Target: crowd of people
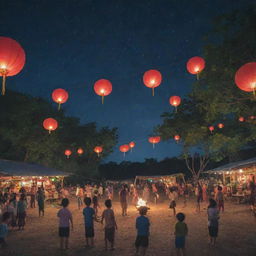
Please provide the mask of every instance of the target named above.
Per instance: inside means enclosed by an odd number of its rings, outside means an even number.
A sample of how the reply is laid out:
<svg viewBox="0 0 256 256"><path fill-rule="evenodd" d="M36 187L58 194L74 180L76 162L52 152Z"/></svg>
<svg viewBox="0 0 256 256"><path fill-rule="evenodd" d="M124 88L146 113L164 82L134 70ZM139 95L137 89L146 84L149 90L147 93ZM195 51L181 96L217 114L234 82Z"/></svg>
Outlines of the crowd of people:
<svg viewBox="0 0 256 256"><path fill-rule="evenodd" d="M104 186L101 184L88 184L84 186L69 187L60 189L61 204L62 208L58 211L57 215L59 219L59 226L60 248L63 250L68 249L70 230L73 226L72 213L68 207L71 196L75 196L77 200L77 206L79 210L83 208L82 212L85 222L85 228L86 246L94 246L94 221L104 224L105 236L105 249L115 250L115 231L118 227L112 207L113 200L116 199L120 202L121 213L124 217L128 215L128 204L135 206L140 198L146 202L156 204L160 201L165 201L169 198L169 206L177 220L174 231L175 237L175 244L177 251L177 255L185 255L185 239L188 233L188 227L185 222L185 214L181 212L176 213L176 207L177 199L184 208L187 206L187 202L190 197L194 199L196 212L200 212L202 202L205 208L207 203L208 226L211 245L215 245L218 234L219 215L220 211L224 212L224 205L226 194L225 187L218 185L212 188L205 183L197 182L195 185L182 183L172 183L168 184L162 183L143 182L136 184L108 184ZM10 189L4 192L0 192L0 205L2 221L0 225L0 246L6 247L6 237L9 229L13 229L16 227L20 230L24 230L28 208L35 208L37 201L39 217L44 216L45 200L44 187L34 187L32 192L27 193L25 189L21 188L18 194ZM149 242L148 238L149 236L150 222L146 215L149 208L146 205L138 207L140 216L136 219L135 224L137 231L137 236L135 240L136 254L145 255ZM105 201L105 209L99 214L100 201ZM251 185L251 189L252 199L255 195L255 185Z"/></svg>

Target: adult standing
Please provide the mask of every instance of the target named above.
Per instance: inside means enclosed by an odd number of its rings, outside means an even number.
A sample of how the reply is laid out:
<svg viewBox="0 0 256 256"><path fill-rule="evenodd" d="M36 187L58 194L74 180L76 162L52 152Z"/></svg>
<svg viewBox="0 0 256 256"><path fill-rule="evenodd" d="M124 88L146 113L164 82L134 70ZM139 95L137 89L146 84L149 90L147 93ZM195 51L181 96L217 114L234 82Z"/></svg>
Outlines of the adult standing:
<svg viewBox="0 0 256 256"><path fill-rule="evenodd" d="M17 207L17 211L18 223L19 230L24 230L24 228L26 221L26 214L27 204L25 196L25 194L21 194Z"/></svg>
<svg viewBox="0 0 256 256"><path fill-rule="evenodd" d="M39 187L37 193L37 197L39 212L39 218L41 215L41 213L43 217L44 215L44 207L45 195L44 191L42 187Z"/></svg>
<svg viewBox="0 0 256 256"><path fill-rule="evenodd" d="M36 194L36 187L34 184L31 188L30 195L30 206L31 208L35 208L35 204Z"/></svg>
<svg viewBox="0 0 256 256"><path fill-rule="evenodd" d="M128 192L125 186L123 185L122 184L122 188L120 192L119 193L120 202L122 210L122 216L127 216L127 210L128 204L127 202Z"/></svg>

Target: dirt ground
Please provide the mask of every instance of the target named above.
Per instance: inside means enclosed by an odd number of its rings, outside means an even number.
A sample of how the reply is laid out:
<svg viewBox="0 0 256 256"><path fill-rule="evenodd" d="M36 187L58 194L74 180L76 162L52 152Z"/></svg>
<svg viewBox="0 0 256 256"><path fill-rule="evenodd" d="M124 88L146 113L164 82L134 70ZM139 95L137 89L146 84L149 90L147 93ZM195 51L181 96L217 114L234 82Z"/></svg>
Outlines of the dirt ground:
<svg viewBox="0 0 256 256"><path fill-rule="evenodd" d="M70 239L70 249L63 252L59 250L58 224L58 220L56 216L59 207L55 205L47 205L45 217L38 218L37 209L28 210L27 224L24 231L10 231L8 238L8 248L4 250L0 251L0 256L57 256L61 255L66 256L78 256L83 255L94 256L114 255L129 256L135 254L134 243L136 235L135 222L138 213L134 206L130 206L128 212L129 216L122 218L119 203L115 202L113 208L117 219L118 229L116 236L116 251L104 251L103 228L100 223L95 223L95 248L85 248L84 233L84 228L82 210L77 210L76 200L72 198L70 208L73 214L74 224L74 230L71 234ZM225 207L225 213L221 214L220 221L219 235L216 247L213 248L208 245L208 235L206 209L206 204L204 204L204 210L199 214L195 214L194 200L191 200L185 209L181 201L177 203L177 212L182 211L187 215L185 221L188 225L189 233L186 244L187 250L187 255L213 256L248 256L256 255L256 218L251 215L247 205L239 205L232 202L226 202ZM150 205L150 210L148 216L151 222L150 235L150 243L146 255L151 256L166 256L175 255L173 229L176 221L168 208L168 201L158 205ZM103 202L101 202L101 206L100 213L103 209Z"/></svg>

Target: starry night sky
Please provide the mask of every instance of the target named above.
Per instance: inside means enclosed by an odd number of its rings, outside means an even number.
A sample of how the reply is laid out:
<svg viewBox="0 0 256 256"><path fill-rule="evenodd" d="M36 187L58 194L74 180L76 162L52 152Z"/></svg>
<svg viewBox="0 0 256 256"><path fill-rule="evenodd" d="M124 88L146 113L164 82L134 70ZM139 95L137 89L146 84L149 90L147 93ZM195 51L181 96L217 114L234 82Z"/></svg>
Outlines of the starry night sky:
<svg viewBox="0 0 256 256"><path fill-rule="evenodd" d="M136 144L134 152L127 155L125 160L132 161L142 161L146 158L155 158L160 159L179 155L181 148L172 141L158 144L154 150L147 140L154 127L161 122L160 114L171 109L168 100L170 96L177 95L184 96L190 89L195 77L186 72L186 61L191 57L202 54L203 37L212 27L212 19L216 16L240 8L244 8L254 1L250 0L208 0L79 0L0 0L0 34L17 40L23 47L26 53L26 66L20 74L7 80L7 88L37 96L41 96L51 101L51 91L56 88L64 88L68 90L70 97L68 102L64 106L67 114L79 117L83 123L96 121L100 126L119 127L119 142L114 152L106 161L122 161L123 157L118 149L119 145L135 140ZM163 74L163 83L155 89L155 95L153 98L151 90L143 85L142 80L143 73L150 69L157 69ZM109 79L113 85L113 93L105 98L105 104L101 105L101 98L94 93L93 88L94 82L102 78Z"/></svg>

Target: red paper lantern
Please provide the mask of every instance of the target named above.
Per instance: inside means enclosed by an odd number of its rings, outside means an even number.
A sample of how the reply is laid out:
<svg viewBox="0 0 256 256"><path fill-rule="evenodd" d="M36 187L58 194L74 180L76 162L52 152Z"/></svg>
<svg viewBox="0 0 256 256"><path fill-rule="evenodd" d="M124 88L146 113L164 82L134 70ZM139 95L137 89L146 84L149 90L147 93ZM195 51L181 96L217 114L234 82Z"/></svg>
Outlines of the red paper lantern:
<svg viewBox="0 0 256 256"><path fill-rule="evenodd" d="M209 129L211 133L214 131L214 126L209 126Z"/></svg>
<svg viewBox="0 0 256 256"><path fill-rule="evenodd" d="M241 122L244 122L245 121L244 117L241 116L241 118L240 116L238 120Z"/></svg>
<svg viewBox="0 0 256 256"><path fill-rule="evenodd" d="M52 96L53 102L54 100L57 104L58 102L58 109L60 109L60 105L66 102L67 101L69 96L67 91L63 89L59 88L60 89L56 89L52 92Z"/></svg>
<svg viewBox="0 0 256 256"><path fill-rule="evenodd" d="M129 147L130 147L132 153L132 150L135 146L135 141L134 143L133 141L129 143Z"/></svg>
<svg viewBox="0 0 256 256"><path fill-rule="evenodd" d="M103 147L99 146L97 146L94 148L94 152L97 153L97 154L99 158L100 153L103 151Z"/></svg>
<svg viewBox="0 0 256 256"><path fill-rule="evenodd" d="M192 74L196 74L197 75L197 79L199 79L199 74L205 67L205 60L203 58L196 56L191 58L190 58L187 63L187 68L188 72Z"/></svg>
<svg viewBox="0 0 256 256"><path fill-rule="evenodd" d="M180 136L179 135L175 135L174 138L174 139L178 144L179 139L180 141Z"/></svg>
<svg viewBox="0 0 256 256"><path fill-rule="evenodd" d="M143 81L145 85L146 86L150 88L152 88L152 94L154 97L154 88L159 86L160 85L162 80L162 76L160 72L157 70L149 70L145 72L143 76Z"/></svg>
<svg viewBox="0 0 256 256"><path fill-rule="evenodd" d="M66 149L64 153L66 155L67 159L69 158L72 153L72 151L68 149Z"/></svg>
<svg viewBox="0 0 256 256"><path fill-rule="evenodd" d="M160 136L156 136L154 137L149 137L148 141L153 144L153 149L155 145L155 144L159 143L161 139L161 137Z"/></svg>
<svg viewBox="0 0 256 256"><path fill-rule="evenodd" d="M94 85L94 89L95 93L102 97L102 105L104 102L104 97L108 95L112 92L112 85L110 81L106 79L101 79L97 81L96 81Z"/></svg>
<svg viewBox="0 0 256 256"><path fill-rule="evenodd" d="M51 131L53 131L57 129L58 125L58 123L55 119L51 118L48 118L44 120L43 123L43 127L51 133Z"/></svg>
<svg viewBox="0 0 256 256"><path fill-rule="evenodd" d="M12 39L7 37L0 37L0 74L3 78L2 83L2 95L6 94L5 93L6 76L13 76L17 74L23 69L25 62L25 53L23 49L19 43Z"/></svg>
<svg viewBox="0 0 256 256"><path fill-rule="evenodd" d="M249 117L252 121L253 120L255 119L255 115L254 117L253 115Z"/></svg>
<svg viewBox="0 0 256 256"><path fill-rule="evenodd" d="M223 123L219 123L218 126L219 130L220 129L224 128L224 124Z"/></svg>
<svg viewBox="0 0 256 256"><path fill-rule="evenodd" d="M78 148L77 153L80 155L82 155L84 151L83 150L82 148Z"/></svg>
<svg viewBox="0 0 256 256"><path fill-rule="evenodd" d="M238 87L242 90L248 92L253 92L255 95L256 85L256 62L252 62L248 63L239 68L235 75L235 82Z"/></svg>
<svg viewBox="0 0 256 256"><path fill-rule="evenodd" d="M129 145L125 144L123 146L122 144L119 148L120 151L124 153L124 155L125 157L125 153L129 151L130 149Z"/></svg>
<svg viewBox="0 0 256 256"><path fill-rule="evenodd" d="M181 102L181 98L178 96L171 96L169 99L169 101L170 105L174 106L177 113L177 108L180 104Z"/></svg>

